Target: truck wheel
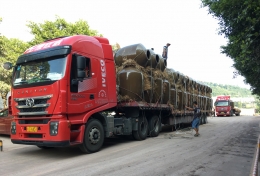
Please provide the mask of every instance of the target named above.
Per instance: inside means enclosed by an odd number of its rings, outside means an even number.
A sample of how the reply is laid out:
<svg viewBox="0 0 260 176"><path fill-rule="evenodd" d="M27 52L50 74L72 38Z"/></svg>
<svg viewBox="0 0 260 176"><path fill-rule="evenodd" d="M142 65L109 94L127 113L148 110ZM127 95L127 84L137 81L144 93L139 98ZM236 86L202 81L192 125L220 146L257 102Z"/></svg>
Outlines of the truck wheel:
<svg viewBox="0 0 260 176"><path fill-rule="evenodd" d="M161 127L161 122L158 116L154 115L149 121L149 125L148 123L149 127L150 135L152 137L157 137L159 135Z"/></svg>
<svg viewBox="0 0 260 176"><path fill-rule="evenodd" d="M43 149L51 149L55 147L53 147L41 146L39 146L37 145L38 148Z"/></svg>
<svg viewBox="0 0 260 176"><path fill-rule="evenodd" d="M95 119L91 119L91 120L87 122L84 135L83 143L79 146L82 152L87 153L91 153L96 152L100 150L104 142L104 129L102 125L99 120Z"/></svg>
<svg viewBox="0 0 260 176"><path fill-rule="evenodd" d="M147 136L148 130L148 123L146 118L144 117L139 117L138 122L138 127L137 131L133 131L133 137L137 140L145 140Z"/></svg>
<svg viewBox="0 0 260 176"><path fill-rule="evenodd" d="M237 114L236 115L236 116L240 116L240 113L239 113Z"/></svg>
<svg viewBox="0 0 260 176"><path fill-rule="evenodd" d="M205 124L207 124L208 123L207 114L205 117Z"/></svg>
<svg viewBox="0 0 260 176"><path fill-rule="evenodd" d="M205 121L206 115L203 115L202 119L202 123L205 124L206 122Z"/></svg>

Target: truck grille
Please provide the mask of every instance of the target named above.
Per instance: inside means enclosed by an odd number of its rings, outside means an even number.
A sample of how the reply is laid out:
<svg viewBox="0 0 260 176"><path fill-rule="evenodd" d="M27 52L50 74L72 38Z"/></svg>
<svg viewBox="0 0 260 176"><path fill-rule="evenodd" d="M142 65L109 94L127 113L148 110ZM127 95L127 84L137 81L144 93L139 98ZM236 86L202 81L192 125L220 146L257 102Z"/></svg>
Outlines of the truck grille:
<svg viewBox="0 0 260 176"><path fill-rule="evenodd" d="M51 106L50 105L50 103L48 103L48 100L54 95L48 95L44 96L35 97L19 98L15 98L14 101L15 101L19 104L15 107L21 112L18 112L18 115L44 115L48 114L48 111L46 111L47 107Z"/></svg>

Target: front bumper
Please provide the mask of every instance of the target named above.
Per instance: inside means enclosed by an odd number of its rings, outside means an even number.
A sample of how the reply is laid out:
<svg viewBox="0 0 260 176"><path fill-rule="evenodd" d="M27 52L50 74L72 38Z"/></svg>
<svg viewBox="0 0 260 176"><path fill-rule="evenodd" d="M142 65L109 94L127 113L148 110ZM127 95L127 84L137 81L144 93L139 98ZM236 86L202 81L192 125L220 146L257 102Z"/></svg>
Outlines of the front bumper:
<svg viewBox="0 0 260 176"><path fill-rule="evenodd" d="M52 147L63 147L70 146L70 141L38 141L28 140L30 141L24 140L12 140L14 139L10 140L13 142L11 143L18 144L33 145L41 146Z"/></svg>
<svg viewBox="0 0 260 176"><path fill-rule="evenodd" d="M229 115L231 114L228 112L216 112L217 117L218 116L222 116Z"/></svg>
<svg viewBox="0 0 260 176"><path fill-rule="evenodd" d="M16 124L16 134L11 134L11 141L15 144L16 144L36 145L40 146L61 147L70 145L70 125L69 121L61 119L56 119L52 121L58 121L58 131L57 135L54 136L50 135L50 121L46 124L19 124L18 120L15 120ZM28 132L28 127L38 128L37 129L37 131L33 132Z"/></svg>

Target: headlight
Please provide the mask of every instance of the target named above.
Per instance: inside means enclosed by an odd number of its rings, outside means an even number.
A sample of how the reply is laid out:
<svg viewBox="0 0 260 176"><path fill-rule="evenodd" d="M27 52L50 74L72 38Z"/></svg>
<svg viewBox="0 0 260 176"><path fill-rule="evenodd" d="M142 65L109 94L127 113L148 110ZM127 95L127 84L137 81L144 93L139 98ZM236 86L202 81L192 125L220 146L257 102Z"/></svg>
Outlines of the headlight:
<svg viewBox="0 0 260 176"><path fill-rule="evenodd" d="M56 136L58 133L58 126L59 122L50 122L50 135L52 136Z"/></svg>
<svg viewBox="0 0 260 176"><path fill-rule="evenodd" d="M16 122L11 122L11 134L16 134Z"/></svg>

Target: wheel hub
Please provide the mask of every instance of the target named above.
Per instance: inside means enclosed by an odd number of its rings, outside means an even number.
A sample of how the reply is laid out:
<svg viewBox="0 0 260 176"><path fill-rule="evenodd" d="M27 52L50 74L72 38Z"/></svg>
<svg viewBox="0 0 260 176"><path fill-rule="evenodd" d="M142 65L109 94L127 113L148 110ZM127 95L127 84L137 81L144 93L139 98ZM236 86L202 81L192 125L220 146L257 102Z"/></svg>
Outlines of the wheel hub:
<svg viewBox="0 0 260 176"><path fill-rule="evenodd" d="M92 128L89 133L89 141L93 144L99 143L98 142L100 139L100 131L96 128Z"/></svg>

